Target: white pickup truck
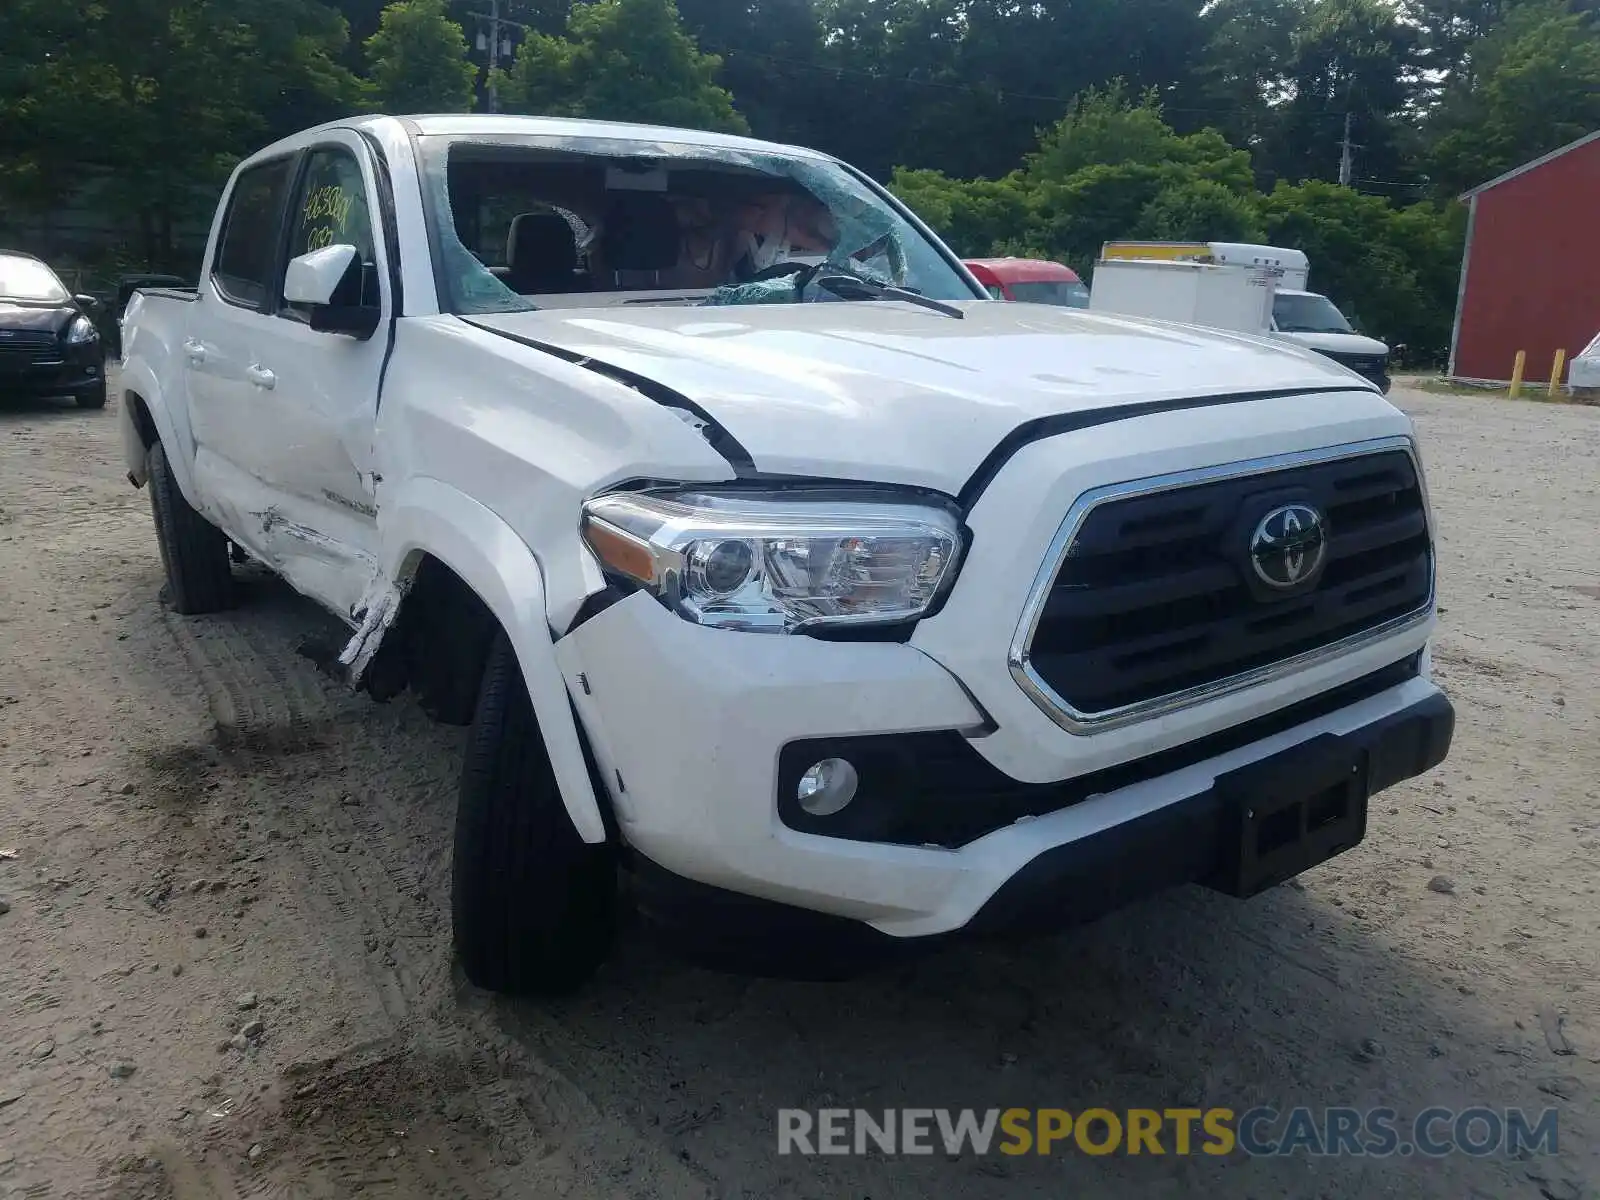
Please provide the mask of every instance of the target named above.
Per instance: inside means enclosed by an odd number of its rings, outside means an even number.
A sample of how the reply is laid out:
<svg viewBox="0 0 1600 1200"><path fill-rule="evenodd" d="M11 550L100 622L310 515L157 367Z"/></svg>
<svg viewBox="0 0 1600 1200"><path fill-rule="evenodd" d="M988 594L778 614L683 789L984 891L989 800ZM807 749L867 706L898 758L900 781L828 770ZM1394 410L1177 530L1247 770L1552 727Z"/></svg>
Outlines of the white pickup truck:
<svg viewBox="0 0 1600 1200"><path fill-rule="evenodd" d="M1243 897L1280 882L1363 839L1370 794L1438 764L1452 739L1453 709L1430 680L1427 642L1435 621L1432 519L1410 422L1373 388L1340 367L1263 339L1067 309L996 303L912 214L850 166L807 150L691 131L515 117L363 117L298 134L243 161L223 194L196 291L142 291L128 309L119 393L130 481L149 488L173 608L199 614L230 604L232 551L261 562L349 623L349 678L381 700L409 687L438 719L471 724L454 842L454 937L467 976L490 989L549 994L581 985L609 952L626 872L641 913L694 954L766 972L829 974L945 935L1076 922L1161 887L1196 881Z"/></svg>

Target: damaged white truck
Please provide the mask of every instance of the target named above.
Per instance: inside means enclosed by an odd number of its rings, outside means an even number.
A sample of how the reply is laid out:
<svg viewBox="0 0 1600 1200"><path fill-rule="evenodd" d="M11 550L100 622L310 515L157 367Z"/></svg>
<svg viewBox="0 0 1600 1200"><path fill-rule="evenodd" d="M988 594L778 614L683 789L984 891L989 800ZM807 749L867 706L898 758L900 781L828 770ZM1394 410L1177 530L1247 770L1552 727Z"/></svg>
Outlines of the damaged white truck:
<svg viewBox="0 0 1600 1200"><path fill-rule="evenodd" d="M1427 642L1435 621L1432 515L1410 423L1368 382L1323 357L1250 336L989 299L950 251L879 185L821 153L696 132L526 117L358 118L297 135L242 162L223 195L196 290L141 292L128 310L119 392L130 480L149 487L172 608L198 614L230 605L234 556L254 558L348 622L350 680L383 700L409 688L437 719L470 725L454 843L454 938L467 976L494 990L548 994L580 986L609 953L625 875L641 914L695 955L753 970L831 974L958 933L1062 926L1167 886L1195 882L1246 897L1360 842L1372 793L1437 765L1452 739L1453 709L1430 680Z"/></svg>

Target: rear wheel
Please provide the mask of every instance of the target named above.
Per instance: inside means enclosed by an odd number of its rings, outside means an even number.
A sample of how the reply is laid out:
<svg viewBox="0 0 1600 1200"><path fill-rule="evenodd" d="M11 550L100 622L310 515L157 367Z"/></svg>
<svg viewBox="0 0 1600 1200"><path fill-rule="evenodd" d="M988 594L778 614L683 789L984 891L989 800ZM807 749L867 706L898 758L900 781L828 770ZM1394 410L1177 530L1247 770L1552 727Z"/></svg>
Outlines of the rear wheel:
<svg viewBox="0 0 1600 1200"><path fill-rule="evenodd" d="M469 980L493 991L530 995L557 995L573 991L589 979L608 954L614 939L617 910L615 857L609 844L589 845L580 838L564 806L514 650L504 632L497 632L483 672L460 785L454 853L453 908L455 946Z"/></svg>
<svg viewBox="0 0 1600 1200"><path fill-rule="evenodd" d="M235 599L226 537L189 504L173 478L163 445L157 441L149 452L149 487L159 546L166 572L170 604L176 612L186 615L209 613L230 607Z"/></svg>

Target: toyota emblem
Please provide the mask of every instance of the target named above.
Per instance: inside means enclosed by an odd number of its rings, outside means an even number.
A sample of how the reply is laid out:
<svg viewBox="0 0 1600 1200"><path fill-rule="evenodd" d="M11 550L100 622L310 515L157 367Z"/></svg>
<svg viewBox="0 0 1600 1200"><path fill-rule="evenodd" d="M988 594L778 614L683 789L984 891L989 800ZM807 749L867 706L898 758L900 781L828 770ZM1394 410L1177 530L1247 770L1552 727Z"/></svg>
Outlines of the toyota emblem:
<svg viewBox="0 0 1600 1200"><path fill-rule="evenodd" d="M1320 512L1309 504L1297 503L1276 507L1265 514L1256 526L1249 543L1249 557L1256 576L1270 588L1281 591L1293 590L1314 578L1322 567L1326 554L1327 538L1324 519Z"/></svg>

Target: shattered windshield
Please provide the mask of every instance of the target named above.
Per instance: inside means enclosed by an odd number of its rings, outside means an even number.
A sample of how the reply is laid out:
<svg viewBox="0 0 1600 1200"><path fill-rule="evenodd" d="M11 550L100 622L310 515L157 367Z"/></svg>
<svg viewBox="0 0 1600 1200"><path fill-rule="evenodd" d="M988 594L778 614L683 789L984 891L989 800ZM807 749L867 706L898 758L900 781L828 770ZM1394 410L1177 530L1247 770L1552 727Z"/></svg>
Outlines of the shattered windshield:
<svg viewBox="0 0 1600 1200"><path fill-rule="evenodd" d="M450 310L460 313L644 304L725 304L848 301L883 296L880 290L807 287L813 279L844 274L939 301L978 298L945 251L914 226L887 196L854 172L825 158L724 147L600 137L423 135L421 142L424 186L436 247L436 275Z"/></svg>

